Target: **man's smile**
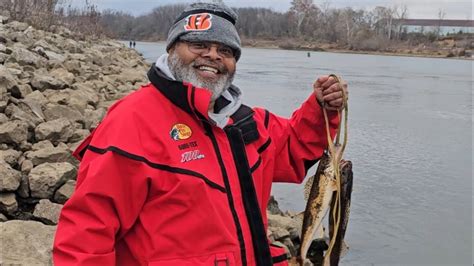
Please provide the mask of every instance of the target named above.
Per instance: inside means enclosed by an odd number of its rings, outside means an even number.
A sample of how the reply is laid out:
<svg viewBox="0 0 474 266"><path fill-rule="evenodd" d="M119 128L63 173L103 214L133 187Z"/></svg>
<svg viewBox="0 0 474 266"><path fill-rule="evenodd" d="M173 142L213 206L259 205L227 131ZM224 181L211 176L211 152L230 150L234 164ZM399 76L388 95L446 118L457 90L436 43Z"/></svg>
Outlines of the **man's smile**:
<svg viewBox="0 0 474 266"><path fill-rule="evenodd" d="M197 70L195 71L202 77L208 79L217 79L224 71L220 70L223 69L218 67L219 66L215 66L208 64L194 64L193 68Z"/></svg>

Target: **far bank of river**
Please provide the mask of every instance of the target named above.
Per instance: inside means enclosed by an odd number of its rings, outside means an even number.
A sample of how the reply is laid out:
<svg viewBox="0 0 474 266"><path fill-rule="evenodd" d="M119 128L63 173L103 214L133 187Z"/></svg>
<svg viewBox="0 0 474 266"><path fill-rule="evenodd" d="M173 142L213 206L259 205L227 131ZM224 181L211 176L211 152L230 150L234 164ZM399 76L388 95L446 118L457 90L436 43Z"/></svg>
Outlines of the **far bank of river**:
<svg viewBox="0 0 474 266"><path fill-rule="evenodd" d="M440 47L436 48L420 45L415 47L403 46L395 46L381 50L358 50L345 48L336 44L322 43L318 43L306 41L284 40L247 39L242 39L242 46L250 48L277 49L316 52L329 52L334 53L357 54L379 55L388 56L420 57L431 58L449 58L458 59L473 60L474 56L473 49L457 48L463 46L452 40L446 41L440 41ZM164 42L164 40L141 40L144 42ZM127 40L123 40L124 44L128 42Z"/></svg>
<svg viewBox="0 0 474 266"><path fill-rule="evenodd" d="M456 48L459 44L455 41L440 42L441 47L437 48L429 47L424 45L420 45L415 47L403 46L395 46L381 50L358 50L345 48L336 44L322 43L318 43L303 41L286 40L286 41L265 40L255 39L247 39L242 41L242 45L245 47L272 49L299 50L321 52L345 53L352 54L363 54L378 55L399 56L420 57L435 58L451 58L473 60L473 51L462 48Z"/></svg>

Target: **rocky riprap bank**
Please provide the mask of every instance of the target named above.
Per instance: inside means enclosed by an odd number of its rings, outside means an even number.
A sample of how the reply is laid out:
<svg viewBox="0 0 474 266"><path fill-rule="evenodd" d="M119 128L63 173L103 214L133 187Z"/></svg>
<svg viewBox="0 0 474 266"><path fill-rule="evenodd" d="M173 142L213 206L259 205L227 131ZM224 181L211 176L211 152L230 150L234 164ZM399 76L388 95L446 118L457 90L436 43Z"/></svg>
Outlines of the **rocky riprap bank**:
<svg viewBox="0 0 474 266"><path fill-rule="evenodd" d="M62 27L54 27L51 32L37 30L26 24L10 20L5 16L0 16L0 219L0 265L52 265L51 252L55 229L61 208L74 191L78 162L71 156L72 152L99 122L105 114L108 107L117 99L129 93L148 81L145 75L149 66L137 52L111 40L93 40L81 37ZM271 201L268 212L269 218L269 237L275 245L285 246L289 254L295 255L300 224L288 214L284 215L279 209L275 201Z"/></svg>

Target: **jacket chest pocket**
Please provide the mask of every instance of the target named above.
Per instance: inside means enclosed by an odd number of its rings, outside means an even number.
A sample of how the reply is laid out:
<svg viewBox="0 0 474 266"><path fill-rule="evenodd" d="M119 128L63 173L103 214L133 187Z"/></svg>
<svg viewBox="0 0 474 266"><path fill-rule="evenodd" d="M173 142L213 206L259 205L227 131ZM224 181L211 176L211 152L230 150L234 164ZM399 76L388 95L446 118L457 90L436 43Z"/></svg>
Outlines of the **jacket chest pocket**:
<svg viewBox="0 0 474 266"><path fill-rule="evenodd" d="M171 265L188 266L235 266L236 264L234 254L233 252L223 252L225 253L220 253L209 255L200 256L194 257L180 258L170 259L151 261L147 264L150 266L167 266Z"/></svg>

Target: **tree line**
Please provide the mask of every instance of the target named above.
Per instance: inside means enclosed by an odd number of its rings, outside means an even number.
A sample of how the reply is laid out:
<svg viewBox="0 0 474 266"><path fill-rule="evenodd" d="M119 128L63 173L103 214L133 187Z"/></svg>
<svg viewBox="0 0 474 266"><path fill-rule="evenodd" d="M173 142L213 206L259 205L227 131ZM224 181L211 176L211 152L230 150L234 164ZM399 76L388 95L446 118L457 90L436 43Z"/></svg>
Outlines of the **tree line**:
<svg viewBox="0 0 474 266"><path fill-rule="evenodd" d="M236 26L243 40L266 40L281 41L290 40L297 42L330 43L341 47L358 50L380 50L389 45L403 42L412 45L434 42L440 33L408 33L399 21L408 18L408 8L404 5L396 5L389 7L378 6L371 10L356 10L349 7L345 8L332 8L328 0L317 5L311 0L292 0L290 9L285 12L279 12L266 8L235 8L239 18ZM173 4L156 7L146 14L137 17L123 11L107 10L99 11L93 0L85 0L83 7L79 8L71 6L71 0L0 0L0 9L9 11L12 18L21 21L26 21L37 27L46 29L52 25L60 23L87 35L105 35L109 37L119 39L153 41L166 40L168 30L179 13L185 8L186 4ZM223 0L212 0L217 3Z"/></svg>
<svg viewBox="0 0 474 266"><path fill-rule="evenodd" d="M88 36L99 37L104 35L101 23L101 13L92 0L84 0L81 6L72 6L72 0L0 0L0 14L7 12L11 20L25 22L33 26L38 29L51 30L53 26L64 26L75 32Z"/></svg>
<svg viewBox="0 0 474 266"><path fill-rule="evenodd" d="M250 7L233 9L240 16L236 26L243 39L289 40L328 43L336 44L341 47L364 50L378 50L392 43L403 42L408 42L414 45L421 43L433 41L437 37L432 33L408 33L399 21L408 18L408 9L406 5L396 5L389 7L378 6L371 10L355 10L349 7L340 9L332 8L328 1L317 5L311 0L292 0L290 9L285 12L279 12L266 8L258 8ZM166 40L168 30L176 17L186 6L182 4L173 4L154 8L151 12L136 17L122 11L106 10L102 12L100 23L107 35L114 38L153 41Z"/></svg>

